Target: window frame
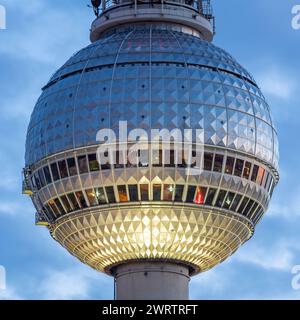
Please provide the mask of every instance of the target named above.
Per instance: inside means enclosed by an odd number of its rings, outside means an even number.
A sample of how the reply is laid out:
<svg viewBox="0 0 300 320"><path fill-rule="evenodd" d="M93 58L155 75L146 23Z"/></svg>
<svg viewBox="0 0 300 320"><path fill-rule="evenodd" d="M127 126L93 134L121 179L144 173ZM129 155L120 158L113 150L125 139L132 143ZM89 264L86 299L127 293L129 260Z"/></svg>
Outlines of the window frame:
<svg viewBox="0 0 300 320"><path fill-rule="evenodd" d="M68 167L67 163L65 159L62 159L58 161L58 167L60 174L61 179L65 179L69 177Z"/></svg>
<svg viewBox="0 0 300 320"><path fill-rule="evenodd" d="M209 152L205 152L204 154L203 167L204 171L208 171L211 172L213 168L214 164L214 153ZM209 167L209 163L210 165L210 170ZM210 158L211 155L211 160Z"/></svg>
<svg viewBox="0 0 300 320"><path fill-rule="evenodd" d="M128 191L130 202L138 202L139 200L139 192L138 188L139 189L137 184L128 184ZM132 200L133 197L132 196L136 191L136 196L134 196L135 200ZM135 190L134 190L131 188L135 188Z"/></svg>
<svg viewBox="0 0 300 320"><path fill-rule="evenodd" d="M47 185L51 184L53 180L52 178L50 169L48 165L47 165L43 167L44 174L46 181ZM49 178L51 179L48 179Z"/></svg>
<svg viewBox="0 0 300 320"><path fill-rule="evenodd" d="M67 157L66 163L67 161L67 166L69 174L70 178L71 177L78 175L78 170L76 161L75 157L69 157L68 159ZM70 161L74 161L74 165L72 165L71 166ZM74 170L76 171L73 171Z"/></svg>
<svg viewBox="0 0 300 320"><path fill-rule="evenodd" d="M100 166L97 159L97 155L94 153L92 153L87 155L88 164L89 172L91 173L95 172L99 172L100 170ZM95 165L95 167L92 166Z"/></svg>
<svg viewBox="0 0 300 320"><path fill-rule="evenodd" d="M52 177L54 182L61 180L61 178L57 162L54 162L50 164L50 166ZM55 170L52 169L55 168Z"/></svg>
<svg viewBox="0 0 300 320"><path fill-rule="evenodd" d="M245 164L245 160L238 158L236 158L234 170L234 176L236 176L240 178L242 178L243 171Z"/></svg>
<svg viewBox="0 0 300 320"><path fill-rule="evenodd" d="M223 172L224 156L225 155L219 154L215 154L213 168L213 172L221 173ZM222 159L221 161L219 160Z"/></svg>
<svg viewBox="0 0 300 320"><path fill-rule="evenodd" d="M78 170L80 175L83 174L89 173L89 166L87 156L86 154L82 154L84 155L79 155L77 156Z"/></svg>

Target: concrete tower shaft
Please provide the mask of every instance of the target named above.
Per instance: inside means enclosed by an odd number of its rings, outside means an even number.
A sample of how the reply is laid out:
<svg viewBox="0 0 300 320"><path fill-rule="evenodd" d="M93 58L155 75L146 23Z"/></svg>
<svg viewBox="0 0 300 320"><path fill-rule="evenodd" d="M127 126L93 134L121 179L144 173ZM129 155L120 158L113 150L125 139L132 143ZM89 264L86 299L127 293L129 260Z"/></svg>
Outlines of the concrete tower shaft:
<svg viewBox="0 0 300 320"><path fill-rule="evenodd" d="M116 299L119 300L189 300L189 280L190 282L189 270L186 265L178 263L179 264L164 262L138 262L134 263L130 263L118 266L114 271L116 291Z"/></svg>

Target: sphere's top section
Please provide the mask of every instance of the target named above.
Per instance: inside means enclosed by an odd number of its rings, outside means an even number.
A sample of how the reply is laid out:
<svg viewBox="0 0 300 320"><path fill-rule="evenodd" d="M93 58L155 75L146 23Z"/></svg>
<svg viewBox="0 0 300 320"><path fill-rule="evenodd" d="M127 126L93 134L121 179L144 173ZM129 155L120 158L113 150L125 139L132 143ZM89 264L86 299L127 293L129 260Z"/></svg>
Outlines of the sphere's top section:
<svg viewBox="0 0 300 320"><path fill-rule="evenodd" d="M212 13L212 8L209 0L124 0L107 0L97 1L93 0L92 3L97 18L92 24L90 37L92 42L99 40L109 30L125 25L130 25L138 23L164 23L176 25L182 28L183 32L190 33L207 41L212 41L214 33L214 17Z"/></svg>
<svg viewBox="0 0 300 320"><path fill-rule="evenodd" d="M40 160L61 152L95 145L97 131L104 128L117 128L119 121L128 121L128 129L143 128L147 130L153 128L204 128L206 133L205 144L240 151L258 158L277 168L278 164L277 134L270 113L269 107L251 75L230 55L223 50L200 38L177 31L163 25L125 26L81 50L54 74L43 90L32 115L28 131L26 151L26 165L30 166Z"/></svg>

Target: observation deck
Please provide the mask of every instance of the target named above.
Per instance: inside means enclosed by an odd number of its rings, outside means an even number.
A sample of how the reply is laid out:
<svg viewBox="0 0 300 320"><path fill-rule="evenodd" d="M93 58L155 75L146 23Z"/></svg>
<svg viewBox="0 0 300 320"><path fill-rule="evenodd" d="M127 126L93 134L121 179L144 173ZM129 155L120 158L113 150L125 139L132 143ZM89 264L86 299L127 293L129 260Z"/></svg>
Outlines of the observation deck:
<svg viewBox="0 0 300 320"><path fill-rule="evenodd" d="M122 26L144 23L156 23L177 26L184 32L200 37L205 40L211 42L215 33L215 20L213 14L211 5L209 0L174 0L168 1L160 0L156 1L142 0L103 0L99 7L93 7L97 18L92 24L90 38L92 43L98 40L109 30Z"/></svg>

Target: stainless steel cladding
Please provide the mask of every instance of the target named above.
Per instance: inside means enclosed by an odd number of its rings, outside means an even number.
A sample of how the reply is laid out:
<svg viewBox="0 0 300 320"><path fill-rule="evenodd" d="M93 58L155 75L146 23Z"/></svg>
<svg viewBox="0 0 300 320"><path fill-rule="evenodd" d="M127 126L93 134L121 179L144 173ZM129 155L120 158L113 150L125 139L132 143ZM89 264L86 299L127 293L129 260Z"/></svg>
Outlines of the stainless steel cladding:
<svg viewBox="0 0 300 320"><path fill-rule="evenodd" d="M113 267L125 262L146 260L179 262L189 266L192 275L211 268L228 257L252 236L256 225L267 210L274 188L278 182L278 138L268 104L254 79L231 55L207 41L208 34L188 21L186 25L175 23L167 17L161 21L129 21L121 25L112 24L103 28L97 19L94 23L94 42L74 55L50 79L36 105L32 115L27 134L24 191L31 196L37 209L37 224L47 225L53 237L83 262L96 269L110 274ZM135 165L99 163L96 156L97 148L96 134L101 129L109 128L116 131L118 141L119 121L127 121L128 131L139 127L149 133L153 129L202 129L204 133L204 152L203 171L197 175L186 175L185 165L174 163L174 151L171 147L171 163L165 163L163 153L159 151L154 156L158 162L149 161ZM105 13L113 15L124 7L116 4L100 14L99 19L103 19ZM194 10L185 3L182 10Z"/></svg>

